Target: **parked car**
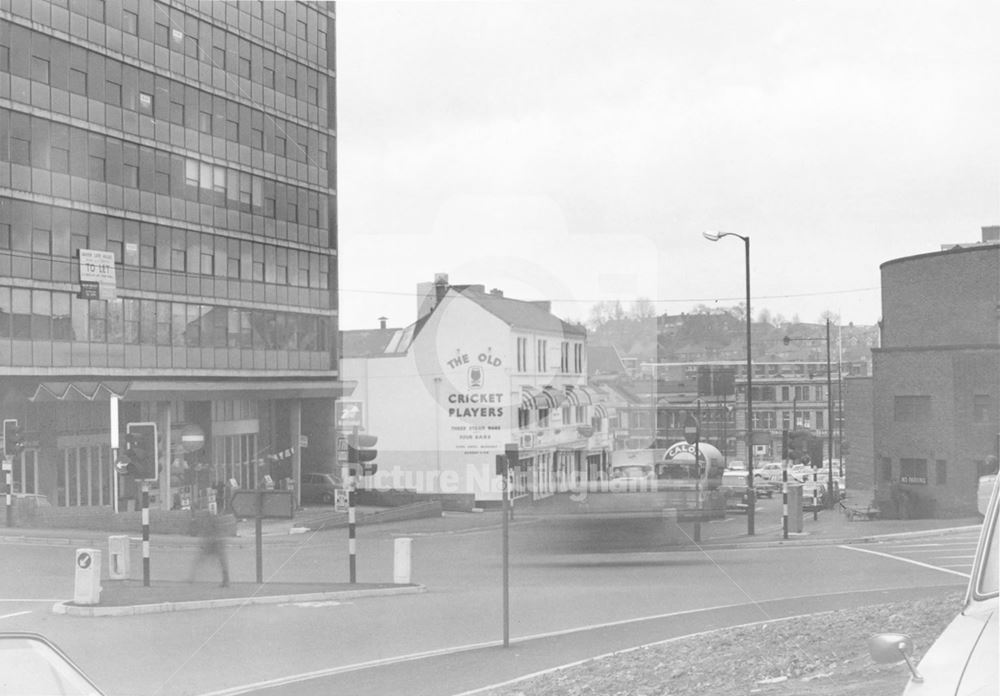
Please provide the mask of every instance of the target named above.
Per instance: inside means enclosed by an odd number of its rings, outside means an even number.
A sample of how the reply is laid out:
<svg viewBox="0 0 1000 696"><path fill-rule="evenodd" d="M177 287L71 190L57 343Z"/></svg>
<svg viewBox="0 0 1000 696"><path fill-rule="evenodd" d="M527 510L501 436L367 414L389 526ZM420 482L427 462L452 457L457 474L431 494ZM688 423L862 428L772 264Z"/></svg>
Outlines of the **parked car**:
<svg viewBox="0 0 1000 696"><path fill-rule="evenodd" d="M759 479L765 481L771 481L780 483L782 479L783 464L779 462L764 462L754 465L754 475L755 479Z"/></svg>
<svg viewBox="0 0 1000 696"><path fill-rule="evenodd" d="M69 696L100 696L104 693L57 647L42 635L24 632L0 633L0 682L4 694L17 694L26 696L34 694L59 694Z"/></svg>
<svg viewBox="0 0 1000 696"><path fill-rule="evenodd" d="M342 487L338 481L331 474L323 473L304 473L302 477L302 503L312 502L310 503L334 504L336 496L336 491Z"/></svg>
<svg viewBox="0 0 1000 696"><path fill-rule="evenodd" d="M901 633L878 634L868 640L869 653L876 662L891 663L906 661L912 675L904 690L904 696L936 696L940 695L981 696L996 694L1000 677L998 670L998 606L1000 566L997 561L1000 554L998 523L998 487L995 479L980 484L992 487L988 501L984 506L985 495L979 496L980 512L985 515L963 604L959 613L932 645L915 667L910 660L914 647L910 637Z"/></svg>
<svg viewBox="0 0 1000 696"><path fill-rule="evenodd" d="M741 460L731 460L727 463L726 468L727 470L738 471L747 471L747 466L745 462Z"/></svg>

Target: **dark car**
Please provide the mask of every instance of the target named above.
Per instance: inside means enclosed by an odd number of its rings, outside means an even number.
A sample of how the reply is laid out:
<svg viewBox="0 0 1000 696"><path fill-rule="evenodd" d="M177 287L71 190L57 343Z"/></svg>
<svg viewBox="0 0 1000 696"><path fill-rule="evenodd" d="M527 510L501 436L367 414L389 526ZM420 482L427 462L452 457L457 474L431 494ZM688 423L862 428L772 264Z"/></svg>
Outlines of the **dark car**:
<svg viewBox="0 0 1000 696"><path fill-rule="evenodd" d="M302 478L302 489L301 494L303 503L310 503L333 504L336 498L336 491L342 488L341 484L329 473L303 473Z"/></svg>

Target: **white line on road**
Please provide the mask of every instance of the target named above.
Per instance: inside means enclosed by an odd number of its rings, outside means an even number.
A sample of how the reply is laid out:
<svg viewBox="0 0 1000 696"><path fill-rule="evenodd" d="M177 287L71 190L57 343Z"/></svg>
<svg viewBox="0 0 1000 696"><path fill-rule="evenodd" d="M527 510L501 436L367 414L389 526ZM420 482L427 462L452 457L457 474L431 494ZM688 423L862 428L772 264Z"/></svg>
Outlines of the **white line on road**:
<svg viewBox="0 0 1000 696"><path fill-rule="evenodd" d="M22 611L4 615L0 615L0 620L28 614L33 613L29 610L25 610L27 611Z"/></svg>
<svg viewBox="0 0 1000 696"><path fill-rule="evenodd" d="M891 554L876 551L868 549L860 548L847 545L841 545L840 548L860 552L867 553L908 563L929 569L936 570L957 575L967 579L971 576L967 573L963 573L946 568L928 564L918 561Z"/></svg>

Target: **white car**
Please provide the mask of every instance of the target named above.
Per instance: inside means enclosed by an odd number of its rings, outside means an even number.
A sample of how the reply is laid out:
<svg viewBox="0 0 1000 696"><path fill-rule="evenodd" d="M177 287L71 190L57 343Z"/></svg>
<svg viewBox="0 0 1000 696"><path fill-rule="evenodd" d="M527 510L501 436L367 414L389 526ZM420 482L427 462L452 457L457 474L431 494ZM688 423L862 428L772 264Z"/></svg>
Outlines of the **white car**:
<svg viewBox="0 0 1000 696"><path fill-rule="evenodd" d="M782 479L783 464L779 462L766 462L754 465L754 478L760 480L781 483Z"/></svg>
<svg viewBox="0 0 1000 696"><path fill-rule="evenodd" d="M994 478L988 504L984 507L980 502L980 510L985 516L962 609L926 653L916 667L910 660L914 647L909 636L899 633L880 634L869 638L868 647L873 660L882 663L895 663L905 660L912 674L904 690L904 696L992 696L998 693L998 648L998 598L1000 594L1000 564L996 561L1000 553L998 523L998 487Z"/></svg>

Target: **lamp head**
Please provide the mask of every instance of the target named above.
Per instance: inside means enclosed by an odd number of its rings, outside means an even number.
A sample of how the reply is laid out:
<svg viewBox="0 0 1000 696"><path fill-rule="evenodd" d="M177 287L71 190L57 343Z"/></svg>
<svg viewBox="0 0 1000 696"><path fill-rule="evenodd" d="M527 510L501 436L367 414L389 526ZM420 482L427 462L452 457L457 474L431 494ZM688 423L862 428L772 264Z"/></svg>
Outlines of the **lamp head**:
<svg viewBox="0 0 1000 696"><path fill-rule="evenodd" d="M723 236L721 232L715 231L703 231L703 237L708 240L714 242L719 240Z"/></svg>

